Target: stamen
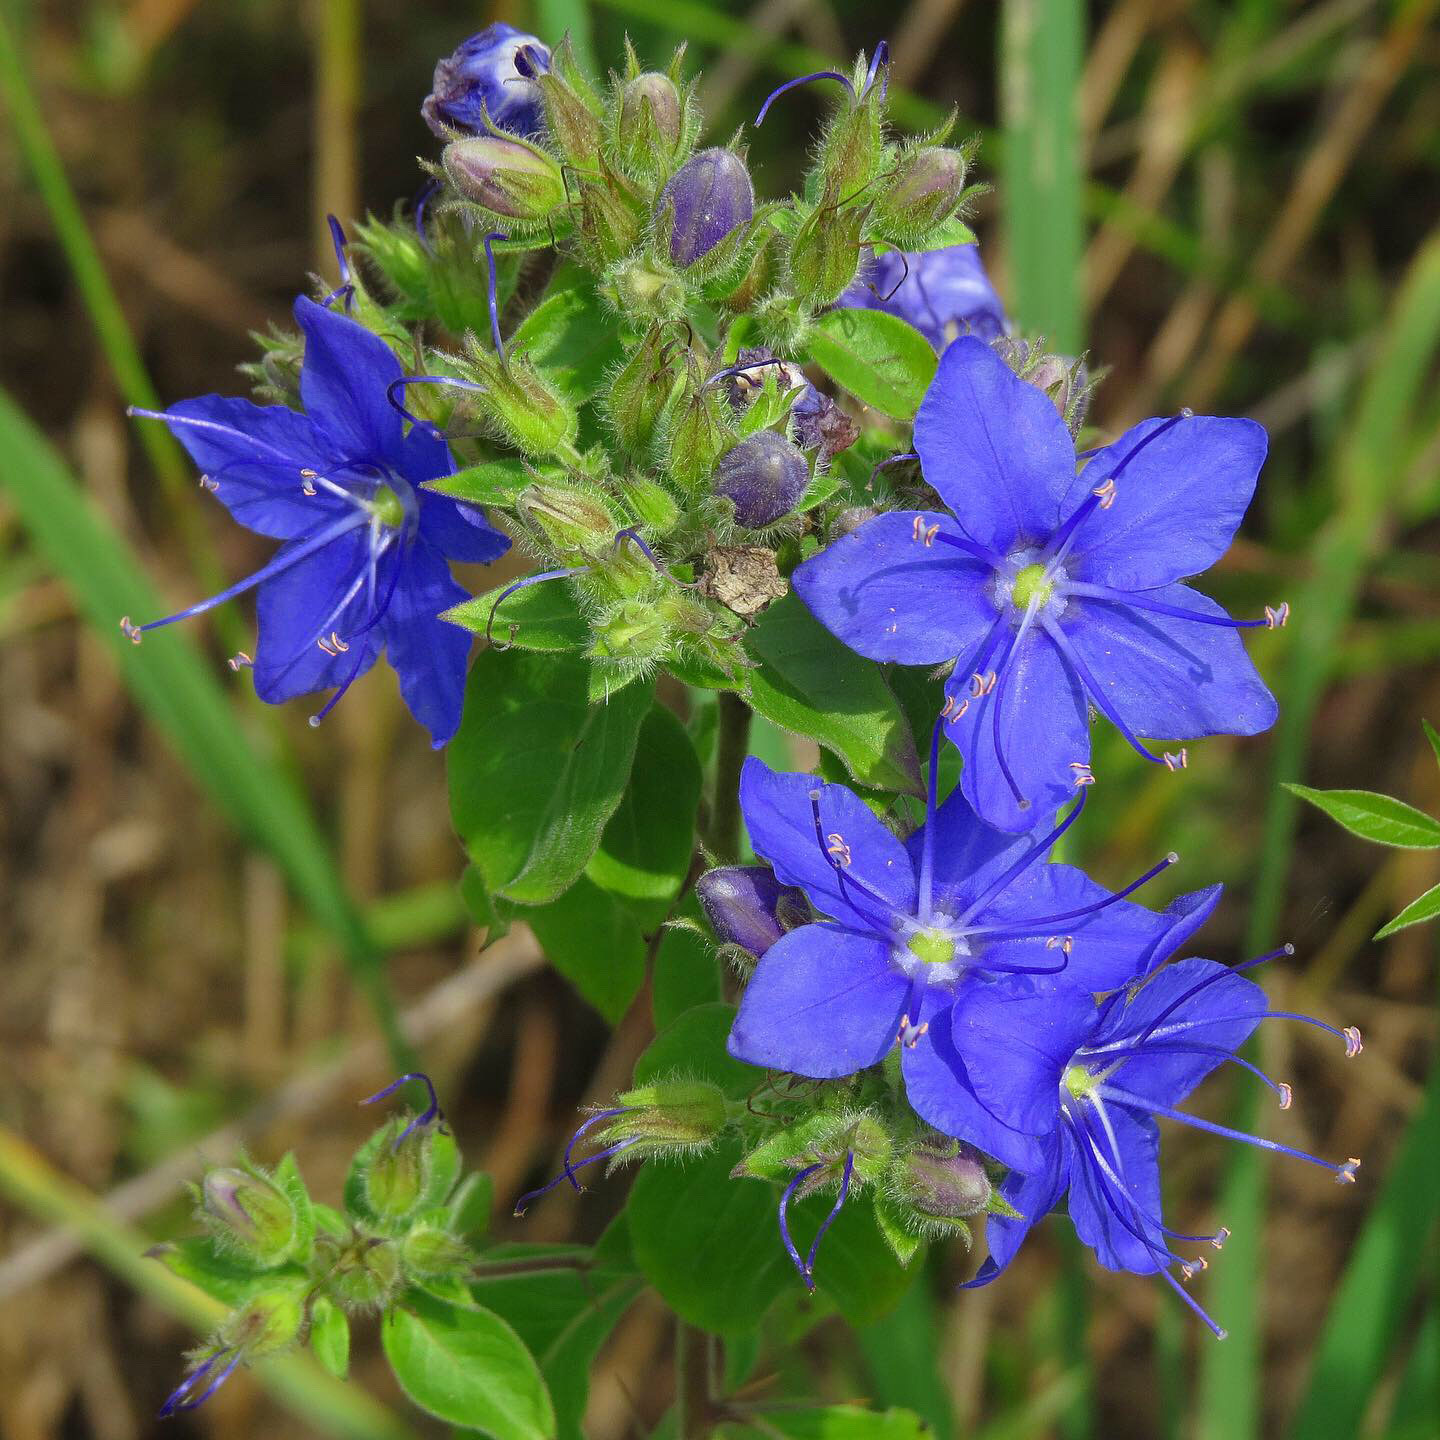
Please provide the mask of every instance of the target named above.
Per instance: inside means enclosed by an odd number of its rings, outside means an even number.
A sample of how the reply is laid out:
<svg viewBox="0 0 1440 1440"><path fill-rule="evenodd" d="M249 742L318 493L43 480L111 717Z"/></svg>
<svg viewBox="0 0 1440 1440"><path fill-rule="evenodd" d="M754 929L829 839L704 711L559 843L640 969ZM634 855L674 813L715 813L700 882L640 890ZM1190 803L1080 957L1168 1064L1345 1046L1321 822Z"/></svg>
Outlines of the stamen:
<svg viewBox="0 0 1440 1440"><path fill-rule="evenodd" d="M1117 590L1112 587L1084 582L1072 582L1067 587L1067 594L1108 602L1138 610L1181 620L1223 628L1240 629L1258 628L1273 629L1284 625L1288 619L1289 607L1283 603L1279 608L1265 607L1265 619L1239 620L1229 616L1210 615L1152 600L1134 592Z"/></svg>
<svg viewBox="0 0 1440 1440"><path fill-rule="evenodd" d="M318 728L334 709L360 674L364 667L368 651L362 650L354 666L341 684L320 710L308 717L308 723L311 728Z"/></svg>
<svg viewBox="0 0 1440 1440"><path fill-rule="evenodd" d="M1293 1089L1291 1085L1285 1082L1278 1082L1279 1096L1279 1107L1282 1111L1290 1109L1293 1101Z"/></svg>
<svg viewBox="0 0 1440 1440"><path fill-rule="evenodd" d="M915 1049L920 1038L927 1034L930 1027L928 1020L913 1026L908 1012L901 1016L896 1038L896 1042L911 1050Z"/></svg>
<svg viewBox="0 0 1440 1440"><path fill-rule="evenodd" d="M1273 608L1268 605L1264 607L1268 627L1272 629L1283 628L1287 625L1290 614L1290 607L1288 602L1283 602L1277 607Z"/></svg>
<svg viewBox="0 0 1440 1440"><path fill-rule="evenodd" d="M827 1162L820 1162L799 1171L785 1187L778 1205L778 1220L782 1243L808 1290L814 1291L813 1279L806 1261L800 1255L790 1231L788 1221L788 1209L797 1189L811 1176L826 1168Z"/></svg>
<svg viewBox="0 0 1440 1440"><path fill-rule="evenodd" d="M299 471L302 481L302 492L308 497L313 497L318 493L316 488L312 482L318 477L318 472L312 468L306 467Z"/></svg>
<svg viewBox="0 0 1440 1440"><path fill-rule="evenodd" d="M502 360L505 358L499 327L497 296L497 277L492 245L495 240L508 240L509 236L504 232L492 231L483 236L483 244L486 256L488 270L487 291L493 344L497 353Z"/></svg>
<svg viewBox="0 0 1440 1440"><path fill-rule="evenodd" d="M1162 752L1162 758L1165 765L1171 772L1188 768L1188 750L1182 747L1178 753Z"/></svg>
<svg viewBox="0 0 1440 1440"><path fill-rule="evenodd" d="M474 382L447 376L409 376L395 380L388 385L386 391L387 400L407 421L427 432L437 440L445 439L444 433L435 423L420 418L411 413L396 396L397 391L402 394L406 386L413 384L427 384L446 385L473 391L483 391L484 387Z"/></svg>
<svg viewBox="0 0 1440 1440"><path fill-rule="evenodd" d="M821 79L830 79L842 84L849 93L852 100L857 98L853 87L848 77L836 71L830 70L822 70L787 81L772 92L766 99L753 123L756 128L762 125L770 108L778 98L789 91Z"/></svg>
<svg viewBox="0 0 1440 1440"><path fill-rule="evenodd" d="M1107 510L1112 506L1116 497L1116 487L1113 477L1105 480L1101 486L1092 491L1092 495L1098 500L1100 509Z"/></svg>
<svg viewBox="0 0 1440 1440"><path fill-rule="evenodd" d="M232 671L237 672L244 668L252 668L254 663L252 657L246 652L240 651L228 659L227 664Z"/></svg>
<svg viewBox="0 0 1440 1440"><path fill-rule="evenodd" d="M865 488L867 492L872 492L876 475L883 469L896 464L918 459L918 454L913 451L896 454L879 462L873 467Z"/></svg>
<svg viewBox="0 0 1440 1440"><path fill-rule="evenodd" d="M1091 786L1096 782L1091 765L1085 762L1070 762L1069 767L1072 771L1072 783L1075 788L1081 789Z"/></svg>
<svg viewBox="0 0 1440 1440"><path fill-rule="evenodd" d="M218 492L219 486L219 482L208 474L199 476L198 483L200 487L212 493Z"/></svg>
<svg viewBox="0 0 1440 1440"><path fill-rule="evenodd" d="M1295 947L1288 943L1278 949L1250 959L1238 965L1213 971L1207 977L1191 987L1164 1008L1147 1026L1134 1043L1141 1046L1153 1035L1170 1015L1174 1013L1196 995L1229 976L1243 973L1278 958L1294 956ZM1200 1025L1216 1024L1216 1019L1212 1017L1196 1023Z"/></svg>
<svg viewBox="0 0 1440 1440"><path fill-rule="evenodd" d="M1221 1226L1210 1242L1217 1251L1221 1249L1230 1236L1231 1232L1228 1227Z"/></svg>
<svg viewBox="0 0 1440 1440"><path fill-rule="evenodd" d="M144 627L135 625L127 615L120 618L119 627L121 631L133 644L138 645L142 642Z"/></svg>
<svg viewBox="0 0 1440 1440"><path fill-rule="evenodd" d="M574 1133L567 1144L563 1157L564 1172L570 1179L576 1193L581 1193L583 1188L574 1176L571 1158L575 1145L594 1126L605 1121L630 1112L633 1107L620 1106L604 1110L594 1115L581 1124Z"/></svg>
<svg viewBox="0 0 1440 1440"><path fill-rule="evenodd" d="M941 542L972 556L996 569L1002 568L1004 560L995 552L977 542L941 531L935 538Z"/></svg>
<svg viewBox="0 0 1440 1440"><path fill-rule="evenodd" d="M886 67L881 82L881 99L885 99L888 92L889 64L890 56L888 43L883 39L877 42L874 54L870 62L861 95L867 94L874 84L877 75L882 65Z"/></svg>
<svg viewBox="0 0 1440 1440"><path fill-rule="evenodd" d="M1363 1043L1361 1033L1358 1027L1350 1026L1343 1028L1342 1033L1346 1048L1345 1058L1351 1059L1363 1052Z"/></svg>
<svg viewBox="0 0 1440 1440"><path fill-rule="evenodd" d="M935 820L938 804L938 768L940 737L945 716L943 712L932 727L927 783L926 812L922 842L919 893L919 919L922 925L929 925L932 914Z"/></svg>
<svg viewBox="0 0 1440 1440"><path fill-rule="evenodd" d="M852 875L847 875L845 867L850 864L850 850L839 834L825 835L820 816L820 800L823 792L818 789L808 792L817 842L837 877L841 897L874 926L878 934L888 934L893 928L893 910L890 902L876 893L864 882ZM892 917L887 920L878 920L845 894L847 885L852 887L867 899L880 906L883 913ZM843 863L836 850L843 852ZM837 843L837 849L831 849Z"/></svg>
<svg viewBox="0 0 1440 1440"><path fill-rule="evenodd" d="M1032 918L1012 925L983 926L967 933L977 934L1018 936L1027 933L1043 934L1050 927L1057 923L1092 915L1122 901L1174 864L1178 862L1178 854L1173 851L1129 885L1092 904L1052 915Z"/></svg>

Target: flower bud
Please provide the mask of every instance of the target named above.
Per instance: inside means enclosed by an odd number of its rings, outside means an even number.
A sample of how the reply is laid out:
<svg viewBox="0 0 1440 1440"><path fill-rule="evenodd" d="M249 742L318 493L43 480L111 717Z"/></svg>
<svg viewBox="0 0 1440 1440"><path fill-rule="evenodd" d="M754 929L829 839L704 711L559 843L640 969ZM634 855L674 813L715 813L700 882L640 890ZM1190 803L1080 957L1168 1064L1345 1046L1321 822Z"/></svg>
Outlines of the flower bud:
<svg viewBox="0 0 1440 1440"><path fill-rule="evenodd" d="M628 1139L643 1154L698 1150L712 1143L727 1124L727 1102L718 1087L705 1080L673 1079L635 1088L616 1097L621 1112L605 1123L603 1138L605 1145Z"/></svg>
<svg viewBox="0 0 1440 1440"><path fill-rule="evenodd" d="M541 531L550 545L564 553L587 555L598 552L612 541L621 524L598 495L579 487L549 483L536 483L523 490L516 501L521 513Z"/></svg>
<svg viewBox="0 0 1440 1440"><path fill-rule="evenodd" d="M646 213L642 203L629 184L620 178L602 160L599 180L581 176L578 181L578 226L588 258L595 269L600 270L633 251L640 242L646 223Z"/></svg>
<svg viewBox="0 0 1440 1440"><path fill-rule="evenodd" d="M602 282L602 291L622 316L663 322L677 319L683 315L686 301L685 289L675 273L669 266L650 258L631 257L622 260L612 267Z"/></svg>
<svg viewBox="0 0 1440 1440"><path fill-rule="evenodd" d="M200 1218L221 1242L232 1245L257 1264L267 1268L282 1264L289 1256L297 1238L298 1225L294 1204L288 1196L262 1172L220 1167L206 1172L200 1190Z"/></svg>
<svg viewBox="0 0 1440 1440"><path fill-rule="evenodd" d="M333 1242L325 1273L324 1290L332 1300L348 1312L365 1311L383 1308L402 1281L400 1257L395 1241L358 1233L345 1241Z"/></svg>
<svg viewBox="0 0 1440 1440"><path fill-rule="evenodd" d="M401 1262L407 1272L424 1277L451 1275L474 1262L469 1248L457 1237L438 1226L420 1225L411 1230L401 1244Z"/></svg>
<svg viewBox="0 0 1440 1440"><path fill-rule="evenodd" d="M870 209L868 205L842 206L828 202L817 207L803 223L792 240L789 253L790 286L797 299L812 312L835 302L855 278L862 257L861 238Z"/></svg>
<svg viewBox="0 0 1440 1440"><path fill-rule="evenodd" d="M710 477L717 462L734 437L727 404L718 387L700 387L682 392L672 403L666 439L669 477L684 491L694 491Z"/></svg>
<svg viewBox="0 0 1440 1440"><path fill-rule="evenodd" d="M389 1132L401 1128L393 1120L382 1133L382 1139L362 1171L365 1197L371 1213L383 1221L400 1220L413 1213L426 1197L430 1167L429 1141L431 1132L424 1128L418 1129L395 1144Z"/></svg>
<svg viewBox="0 0 1440 1440"><path fill-rule="evenodd" d="M467 346L476 379L484 389L458 408L475 415L505 442L536 459L546 459L573 440L579 423L573 405L526 360L507 357L472 343Z"/></svg>
<svg viewBox="0 0 1440 1440"><path fill-rule="evenodd" d="M952 1148L942 1145L921 1145L905 1155L897 1167L897 1185L903 1199L923 1218L945 1221L960 1220L985 1213L991 1199L992 1185L984 1164L971 1150L957 1142Z"/></svg>
<svg viewBox="0 0 1440 1440"><path fill-rule="evenodd" d="M617 119L616 150L622 163L631 173L644 177L657 176L667 170L685 134L685 107L677 87L669 77L657 72L645 72L628 81L622 92Z"/></svg>
<svg viewBox="0 0 1440 1440"><path fill-rule="evenodd" d="M1083 427L1094 386L1083 357L1076 358L1050 353L1024 339L1002 337L992 342L993 347L1019 377L1046 393L1074 436Z"/></svg>
<svg viewBox="0 0 1440 1440"><path fill-rule="evenodd" d="M248 1362L283 1352L297 1343L306 1318L301 1295L293 1290L276 1290L259 1293L231 1315L221 1328L218 1338L223 1345L239 1348Z"/></svg>
<svg viewBox="0 0 1440 1440"><path fill-rule="evenodd" d="M734 507L735 524L747 529L759 529L774 523L789 513L802 496L809 482L809 467L802 452L782 436L767 430L750 435L722 457L715 469L714 484L715 493L730 500Z"/></svg>
<svg viewBox="0 0 1440 1440"><path fill-rule="evenodd" d="M736 945L758 959L789 929L808 920L808 908L801 890L781 884L767 865L718 867L705 873L696 882L696 895L715 934L722 943Z"/></svg>
<svg viewBox="0 0 1440 1440"><path fill-rule="evenodd" d="M743 160L730 150L716 147L698 153L676 172L662 191L657 210L657 227L673 263L685 269L708 257L707 268L717 269L733 256L735 238L754 216L754 188Z"/></svg>
<svg viewBox="0 0 1440 1440"><path fill-rule="evenodd" d="M666 346L660 327L652 326L642 341L613 378L607 400L608 416L622 448L635 457L647 456L661 418L677 382L677 377L666 361Z"/></svg>
<svg viewBox="0 0 1440 1440"><path fill-rule="evenodd" d="M671 647L672 635L670 626L651 601L638 598L627 598L608 608L592 621L590 646L587 653L594 659L648 669L666 659Z"/></svg>
<svg viewBox="0 0 1440 1440"><path fill-rule="evenodd" d="M538 148L490 134L451 142L442 153L442 164L449 182L463 198L507 219L539 224L567 201L563 175L557 163Z"/></svg>
<svg viewBox="0 0 1440 1440"><path fill-rule="evenodd" d="M458 133L482 136L493 126L517 135L536 135L542 128L541 95L534 78L550 69L551 53L538 39L503 23L494 23L467 40L450 56L436 63L431 92L422 105L422 115L432 131L444 140Z"/></svg>
<svg viewBox="0 0 1440 1440"><path fill-rule="evenodd" d="M966 154L958 150L933 146L911 150L901 161L889 183L874 206L871 231L901 246L919 241L954 214L964 193L968 167Z"/></svg>
<svg viewBox="0 0 1440 1440"><path fill-rule="evenodd" d="M638 472L632 472L618 481L617 486L621 498L627 508L648 534L664 535L673 529L680 520L680 509L672 495L658 481Z"/></svg>
<svg viewBox="0 0 1440 1440"><path fill-rule="evenodd" d="M790 361L780 359L766 346L740 348L727 389L733 404L739 409L745 408L760 392L768 376L773 375L781 392L800 391L790 410L791 432L795 443L803 450L820 449L827 458L847 448L859 437L859 427L827 396L810 383L799 366Z"/></svg>

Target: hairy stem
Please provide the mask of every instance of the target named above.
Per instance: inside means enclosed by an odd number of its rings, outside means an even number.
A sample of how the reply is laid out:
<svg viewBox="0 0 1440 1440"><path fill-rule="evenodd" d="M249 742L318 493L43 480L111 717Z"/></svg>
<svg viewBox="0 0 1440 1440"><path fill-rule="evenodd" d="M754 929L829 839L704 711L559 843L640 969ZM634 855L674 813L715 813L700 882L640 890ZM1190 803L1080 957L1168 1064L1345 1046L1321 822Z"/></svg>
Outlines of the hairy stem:
<svg viewBox="0 0 1440 1440"><path fill-rule="evenodd" d="M723 864L733 863L739 859L741 818L739 802L740 772L748 752L752 716L749 707L738 695L722 690L718 696L719 720L715 782L707 845L716 861Z"/></svg>

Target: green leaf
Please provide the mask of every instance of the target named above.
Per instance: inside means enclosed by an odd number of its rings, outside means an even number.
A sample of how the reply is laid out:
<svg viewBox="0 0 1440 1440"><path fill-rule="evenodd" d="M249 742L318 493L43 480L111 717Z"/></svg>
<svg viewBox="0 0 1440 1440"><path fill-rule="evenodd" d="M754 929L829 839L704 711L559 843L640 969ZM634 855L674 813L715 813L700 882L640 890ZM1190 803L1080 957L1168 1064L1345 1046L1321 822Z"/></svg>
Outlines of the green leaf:
<svg viewBox="0 0 1440 1440"><path fill-rule="evenodd" d="M856 782L878 788L921 794L919 762L908 724L878 665L848 650L815 619L794 592L765 611L749 634L748 647L760 664L751 674L748 698L756 711L782 728L815 740L838 753Z"/></svg>
<svg viewBox="0 0 1440 1440"><path fill-rule="evenodd" d="M259 1292L291 1278L302 1282L305 1274L299 1266L287 1265L276 1269L258 1270L238 1256L221 1249L213 1238L190 1236L158 1247L151 1253L169 1270L225 1304L237 1307Z"/></svg>
<svg viewBox="0 0 1440 1440"><path fill-rule="evenodd" d="M273 1174L274 1183L281 1189L294 1207L295 1217L295 1237L290 1258L303 1265L308 1263L313 1253L316 1230L316 1220L311 1199L293 1152L287 1152L276 1167Z"/></svg>
<svg viewBox="0 0 1440 1440"><path fill-rule="evenodd" d="M692 1007L718 1002L721 998L721 968L716 956L716 944L707 931L700 929L701 915L698 903L691 891L682 903L677 918L686 923L674 924L667 928L655 955L652 974L652 1002L654 1021L657 1029L663 1029Z"/></svg>
<svg viewBox="0 0 1440 1440"><path fill-rule="evenodd" d="M535 482L537 472L519 459L510 458L483 462L429 482L422 487L473 505L510 507L514 505L520 493Z"/></svg>
<svg viewBox="0 0 1440 1440"><path fill-rule="evenodd" d="M642 1085L678 1075L688 1078L709 1080L720 1088L729 1099L745 1099L764 1079L764 1072L732 1057L726 1049L726 1042L735 1014L734 1007L721 1003L709 1003L686 1011L656 1036L637 1061L633 1072L635 1084Z"/></svg>
<svg viewBox="0 0 1440 1440"><path fill-rule="evenodd" d="M683 723L667 707L653 705L641 726L630 782L620 804L604 829L599 848L586 867L589 878L628 906L648 932L662 925L691 865L694 850L696 817L703 780L700 764Z"/></svg>
<svg viewBox="0 0 1440 1440"><path fill-rule="evenodd" d="M344 1379L348 1375L350 1348L350 1330L348 1320L344 1312L324 1295L316 1298L311 1306L310 1315L309 1345L323 1367L337 1378Z"/></svg>
<svg viewBox="0 0 1440 1440"><path fill-rule="evenodd" d="M507 343L511 355L522 354L539 367L576 402L586 401L601 388L611 367L622 357L620 326L605 310L578 270L556 277L564 288L554 289L526 318Z"/></svg>
<svg viewBox="0 0 1440 1440"><path fill-rule="evenodd" d="M557 897L578 877L598 845L604 827L621 801L630 773L640 726L651 705L651 683L634 682L612 695L608 703L590 704L591 664L577 656L543 656L484 650L471 668L462 727L447 751L452 819L489 892L525 904L542 904Z"/></svg>
<svg viewBox="0 0 1440 1440"><path fill-rule="evenodd" d="M955 215L927 235L916 248L923 252L950 248L959 245L976 243L977 238L972 228L963 220Z"/></svg>
<svg viewBox="0 0 1440 1440"><path fill-rule="evenodd" d="M916 1414L907 1410L893 1409L880 1413L849 1404L805 1410L781 1410L756 1412L765 1419L763 1428L741 1424L724 1424L715 1433L718 1440L773 1440L777 1436L790 1440L929 1440L931 1433Z"/></svg>
<svg viewBox="0 0 1440 1440"><path fill-rule="evenodd" d="M1373 938L1377 940L1387 937L1409 926L1435 918L1440 912L1440 885L1436 885L1415 900L1377 932Z"/></svg>
<svg viewBox="0 0 1440 1440"><path fill-rule="evenodd" d="M613 1025L623 1016L644 981L646 944L634 914L583 875L568 890L548 904L527 912L525 916L550 963L573 983L579 992Z"/></svg>
<svg viewBox="0 0 1440 1440"><path fill-rule="evenodd" d="M589 640L590 628L580 610L573 592L558 578L517 589L501 600L501 595L515 583L510 581L442 613L441 618L476 633L486 635L505 647L529 651L555 653L582 649Z"/></svg>
<svg viewBox="0 0 1440 1440"><path fill-rule="evenodd" d="M1438 764L1440 764L1440 735L1428 720L1422 718L1422 725Z"/></svg>
<svg viewBox="0 0 1440 1440"><path fill-rule="evenodd" d="M556 1419L547 1389L532 1355L509 1324L490 1310L451 1305L424 1293L411 1290L381 1325L384 1351L402 1390L417 1406L444 1421L504 1440L549 1440L556 1435Z"/></svg>
<svg viewBox="0 0 1440 1440"><path fill-rule="evenodd" d="M832 1300L851 1324L866 1325L876 1322L891 1311L915 1278L915 1273L897 1264L895 1254L879 1230L869 1195L850 1198L823 1237L817 1255L814 1272L817 1289ZM835 1195L822 1193L790 1207L790 1225L800 1254L806 1255L819 1225L833 1206Z"/></svg>
<svg viewBox="0 0 1440 1440"><path fill-rule="evenodd" d="M789 1285L802 1285L782 1247L777 1224L778 1193L772 1185L750 1180L734 1181L729 1174L742 1155L739 1141L727 1140L703 1155L678 1162L647 1161L632 1185L627 1210L636 1263L667 1304L687 1323L719 1334L751 1332L768 1306Z"/></svg>
<svg viewBox="0 0 1440 1440"><path fill-rule="evenodd" d="M895 419L912 420L935 374L938 359L926 338L906 322L876 309L837 309L819 317L807 344L807 359L866 404Z"/></svg>
<svg viewBox="0 0 1440 1440"><path fill-rule="evenodd" d="M1316 806L1349 831L1364 839L1399 848L1434 848L1440 845L1440 823L1425 813L1401 801L1385 795L1361 790L1317 790L1303 785L1287 782L1285 788Z"/></svg>

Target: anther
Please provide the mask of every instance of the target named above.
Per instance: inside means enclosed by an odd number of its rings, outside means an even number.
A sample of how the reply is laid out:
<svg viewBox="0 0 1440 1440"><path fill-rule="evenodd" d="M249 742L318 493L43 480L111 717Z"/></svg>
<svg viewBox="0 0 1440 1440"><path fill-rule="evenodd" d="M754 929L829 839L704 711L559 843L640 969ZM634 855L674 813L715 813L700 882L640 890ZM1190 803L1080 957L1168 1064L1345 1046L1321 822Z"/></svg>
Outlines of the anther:
<svg viewBox="0 0 1440 1440"><path fill-rule="evenodd" d="M1221 1249L1230 1236L1231 1232L1228 1227L1222 1226L1217 1231L1210 1242L1217 1251Z"/></svg>
<svg viewBox="0 0 1440 1440"><path fill-rule="evenodd" d="M239 651L227 661L229 668L233 671L238 671L244 668L249 668L253 666L253 659L247 652Z"/></svg>
<svg viewBox="0 0 1440 1440"><path fill-rule="evenodd" d="M333 646L330 641L322 637L316 641L317 646L325 653L333 657L340 653ZM313 722L318 724L318 721Z"/></svg>
<svg viewBox="0 0 1440 1440"><path fill-rule="evenodd" d="M201 488L213 493L217 492L219 487L219 482L209 475L200 475L198 483Z"/></svg>
<svg viewBox="0 0 1440 1440"><path fill-rule="evenodd" d="M839 861L843 865L847 867L852 864L852 856L850 848L839 832L832 832L826 836L827 842L827 853Z"/></svg>
<svg viewBox="0 0 1440 1440"><path fill-rule="evenodd" d="M330 639L330 643L334 648L336 653L344 653L348 652L350 648L349 644L342 640L337 631L332 631Z"/></svg>
<svg viewBox="0 0 1440 1440"><path fill-rule="evenodd" d="M1293 1090L1291 1085L1285 1082L1278 1082L1279 1106L1280 1110L1287 1110L1291 1108L1293 1097Z"/></svg>
<svg viewBox="0 0 1440 1440"><path fill-rule="evenodd" d="M134 644L139 645L143 639L142 627L133 624L128 615L120 619L119 626L122 633Z"/></svg>
<svg viewBox="0 0 1440 1440"><path fill-rule="evenodd" d="M970 707L971 703L969 699L964 699L954 708L953 713L948 717L951 723L957 722L963 717Z"/></svg>
<svg viewBox="0 0 1440 1440"><path fill-rule="evenodd" d="M1167 768L1172 771L1188 769L1188 751L1183 747L1178 753L1167 752L1163 753L1162 758Z"/></svg>
<svg viewBox="0 0 1440 1440"><path fill-rule="evenodd" d="M997 682L997 676L995 670L991 670L982 674L978 672L971 673L970 686L971 696L977 699L992 692Z"/></svg>
<svg viewBox="0 0 1440 1440"><path fill-rule="evenodd" d="M1342 1184L1355 1184L1355 1173L1360 1166L1361 1162L1359 1158L1351 1157L1342 1166L1338 1167L1336 1174L1336 1182Z"/></svg>
<svg viewBox="0 0 1440 1440"><path fill-rule="evenodd" d="M1116 486L1113 478L1107 478L1101 485L1091 492L1099 501L1099 508L1107 510L1112 506L1116 497Z"/></svg>
<svg viewBox="0 0 1440 1440"><path fill-rule="evenodd" d="M1350 1026L1344 1028L1341 1033L1345 1043L1345 1058L1350 1059L1359 1055L1363 1050L1363 1043L1361 1033L1358 1027Z"/></svg>
<svg viewBox="0 0 1440 1440"><path fill-rule="evenodd" d="M933 547L934 540L939 531L940 527L938 523L934 523L925 530L923 544L928 548Z"/></svg>
<svg viewBox="0 0 1440 1440"><path fill-rule="evenodd" d="M318 471L307 467L299 471L302 482L302 491L308 498L316 495L317 491L312 481L318 477Z"/></svg>
<svg viewBox="0 0 1440 1440"><path fill-rule="evenodd" d="M1288 602L1283 602L1277 607L1265 606L1264 611L1268 629L1284 628L1287 624L1290 614L1290 608Z"/></svg>
<svg viewBox="0 0 1440 1440"><path fill-rule="evenodd" d="M912 1025L908 1013L904 1013L901 1018L896 1040L906 1048L913 1050L917 1045L919 1039L929 1031L929 1022L925 1021L917 1025Z"/></svg>
<svg viewBox="0 0 1440 1440"><path fill-rule="evenodd" d="M1075 788L1082 788L1095 784L1095 779L1091 766L1085 762L1070 762L1069 768L1073 771L1072 783Z"/></svg>
<svg viewBox="0 0 1440 1440"><path fill-rule="evenodd" d="M916 515L913 520L912 533L912 539L916 542L923 542L926 531L924 520L921 515Z"/></svg>

